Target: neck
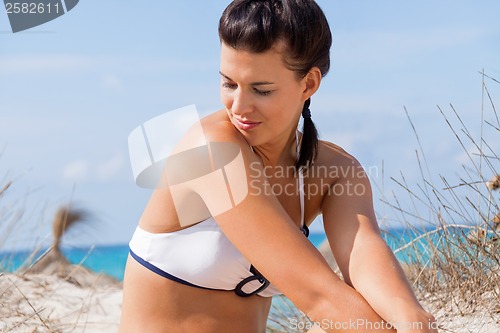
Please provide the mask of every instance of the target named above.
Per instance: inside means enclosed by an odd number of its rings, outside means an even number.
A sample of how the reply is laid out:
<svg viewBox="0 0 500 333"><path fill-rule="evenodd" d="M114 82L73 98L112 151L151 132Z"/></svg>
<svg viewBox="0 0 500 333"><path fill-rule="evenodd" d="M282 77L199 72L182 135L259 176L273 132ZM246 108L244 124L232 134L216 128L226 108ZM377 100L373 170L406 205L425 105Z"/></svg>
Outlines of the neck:
<svg viewBox="0 0 500 333"><path fill-rule="evenodd" d="M297 157L297 153L296 149L297 145L296 138L297 140L297 129L295 128L289 135L283 136L271 142L266 143L258 146L254 146L254 151L258 154L262 161L265 166L269 166L273 167L280 166L285 166L294 165Z"/></svg>

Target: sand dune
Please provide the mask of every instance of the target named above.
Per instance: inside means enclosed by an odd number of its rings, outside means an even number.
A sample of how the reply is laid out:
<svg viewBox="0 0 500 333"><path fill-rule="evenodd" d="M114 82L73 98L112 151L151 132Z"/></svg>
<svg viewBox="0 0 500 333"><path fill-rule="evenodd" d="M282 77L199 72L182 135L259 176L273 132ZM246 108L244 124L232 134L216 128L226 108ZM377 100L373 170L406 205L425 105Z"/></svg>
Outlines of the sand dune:
<svg viewBox="0 0 500 333"><path fill-rule="evenodd" d="M122 293L120 285L103 284L99 282L99 275L88 276L88 286L82 287L55 276L44 274L27 274L23 276L14 274L2 274L0 278L0 332L72 332L77 333L117 332L121 309Z"/></svg>

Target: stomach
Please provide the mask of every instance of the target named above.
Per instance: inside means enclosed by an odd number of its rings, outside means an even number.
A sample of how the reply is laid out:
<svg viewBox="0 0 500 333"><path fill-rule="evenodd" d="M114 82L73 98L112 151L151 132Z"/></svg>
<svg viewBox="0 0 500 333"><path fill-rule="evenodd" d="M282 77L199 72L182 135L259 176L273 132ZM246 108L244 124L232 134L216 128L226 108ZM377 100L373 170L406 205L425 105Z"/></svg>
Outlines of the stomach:
<svg viewBox="0 0 500 333"><path fill-rule="evenodd" d="M266 329L267 319L271 305L271 297L263 297L256 295L248 297L239 297L232 291L208 290L184 285L161 276L147 269L129 256L125 272L124 281L122 311L119 333L138 332L158 333L163 332L181 332L218 333L230 332L253 333L264 333Z"/></svg>

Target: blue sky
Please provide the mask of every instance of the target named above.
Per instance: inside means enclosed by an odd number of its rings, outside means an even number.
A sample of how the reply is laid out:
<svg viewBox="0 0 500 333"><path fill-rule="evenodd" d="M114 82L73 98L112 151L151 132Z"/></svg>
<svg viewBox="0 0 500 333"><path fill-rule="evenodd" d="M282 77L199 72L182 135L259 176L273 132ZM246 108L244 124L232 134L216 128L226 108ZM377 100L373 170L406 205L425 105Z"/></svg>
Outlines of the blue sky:
<svg viewBox="0 0 500 333"><path fill-rule="evenodd" d="M64 241L69 245L115 243L128 242L150 192L134 185L128 158L127 136L136 126L157 115L190 104L195 104L202 115L220 108L219 93L219 43L217 35L217 21L228 1L155 1L133 5L122 1L82 0L72 11L53 21L26 31L12 34L4 8L0 9L0 185L9 180L15 181L0 202L1 231L12 220L16 220L14 213L23 212L6 243L20 246L30 246L50 233L50 221L55 208L71 200L76 206L90 210L89 224L75 228ZM500 80L500 3L494 0L486 1L352 1L318 0L329 20L333 34L332 68L312 102L311 109L322 138L339 144L359 159L372 176L376 209L382 226L392 226L395 213L381 203L380 199L395 192L405 206L405 195L389 177L400 178L402 172L409 184L416 184L421 178L415 154L418 145L404 110L405 106L418 132L433 180L439 184L439 175L458 177L466 160L466 154L448 128L437 107L441 107L451 119L451 102L475 136L481 129L482 78L479 73L484 67L485 73ZM499 150L498 133L487 128L482 134L495 151ZM499 101L500 85L486 79L492 98ZM491 107L486 103L484 119L496 123ZM472 144L466 144L467 151L474 151ZM320 224L315 222L313 230L319 230Z"/></svg>

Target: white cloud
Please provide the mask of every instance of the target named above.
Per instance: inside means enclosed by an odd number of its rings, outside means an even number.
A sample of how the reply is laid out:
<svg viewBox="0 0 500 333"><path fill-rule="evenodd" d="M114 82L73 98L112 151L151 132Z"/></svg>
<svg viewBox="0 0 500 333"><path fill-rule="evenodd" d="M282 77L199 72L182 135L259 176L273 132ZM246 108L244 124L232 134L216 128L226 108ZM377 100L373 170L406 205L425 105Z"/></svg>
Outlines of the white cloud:
<svg viewBox="0 0 500 333"><path fill-rule="evenodd" d="M84 181L88 174L88 163L84 160L78 160L73 162L72 162L64 167L62 173L62 179L74 182Z"/></svg>
<svg viewBox="0 0 500 333"><path fill-rule="evenodd" d="M160 72L181 71L198 71L211 70L214 66L213 62L207 61L207 59L198 60L196 59L177 59L169 58L167 59L149 59L145 62L143 59L134 61L136 62L135 66L146 72L152 72L156 73ZM214 58L213 60L218 60L218 58Z"/></svg>
<svg viewBox="0 0 500 333"><path fill-rule="evenodd" d="M205 60L192 60L169 58L168 59L149 57L123 56L95 56L79 54L61 53L47 54L21 54L0 56L0 74L24 74L31 75L43 73L54 73L83 72L91 70L107 70L113 68L121 72L138 73L154 73L155 75L162 72L181 71L185 72L189 71L194 72L214 70L214 62L209 62ZM115 75L107 74L102 77L102 83L105 85L111 84L113 87L119 80Z"/></svg>
<svg viewBox="0 0 500 333"><path fill-rule="evenodd" d="M336 92L333 87L328 89L313 97L314 105L312 110L314 116L318 115L330 117L330 122L332 116L338 117L340 114L349 115L351 118L355 113L356 117L367 112L376 113L379 115L398 115L403 113L403 108L405 96L393 96L390 90L384 91L354 92Z"/></svg>
<svg viewBox="0 0 500 333"><path fill-rule="evenodd" d="M62 178L67 181L76 182L80 182L89 180L108 181L117 175L120 170L122 170L125 165L125 160L122 153L116 153L100 164L96 163L90 163L83 159L76 160L66 165L62 171Z"/></svg>
<svg viewBox="0 0 500 333"><path fill-rule="evenodd" d="M337 34L335 46L342 51L334 52L334 59L342 64L343 68L350 65L355 65L358 70L363 64L370 68L381 68L402 66L420 59L421 56L454 47L467 45L490 33L485 28L465 26L461 27L448 26L440 28L430 27L425 29L403 30L396 31L392 30L377 30L368 32L366 31Z"/></svg>
<svg viewBox="0 0 500 333"><path fill-rule="evenodd" d="M412 30L402 31L390 31L376 32L370 36L375 45L384 43L394 45L398 45L400 49L404 50L408 53L421 52L429 51L462 45L466 44L484 35L485 31L483 28L475 27L456 27L448 26L439 28L431 27L424 29L421 28Z"/></svg>
<svg viewBox="0 0 500 333"><path fill-rule="evenodd" d="M97 60L85 56L66 54L47 54L43 55L28 55L6 56L0 57L0 73L10 74L17 73L33 74L35 72L57 72L80 71L88 70L94 66Z"/></svg>
<svg viewBox="0 0 500 333"><path fill-rule="evenodd" d="M116 175L119 170L124 166L124 159L122 154L118 153L117 153L102 164L97 168L97 175L100 180L105 181L110 179L115 175Z"/></svg>
<svg viewBox="0 0 500 333"><path fill-rule="evenodd" d="M123 82L115 75L111 74L107 74L101 77L101 87L106 90L111 91L118 92L122 91L123 87Z"/></svg>

